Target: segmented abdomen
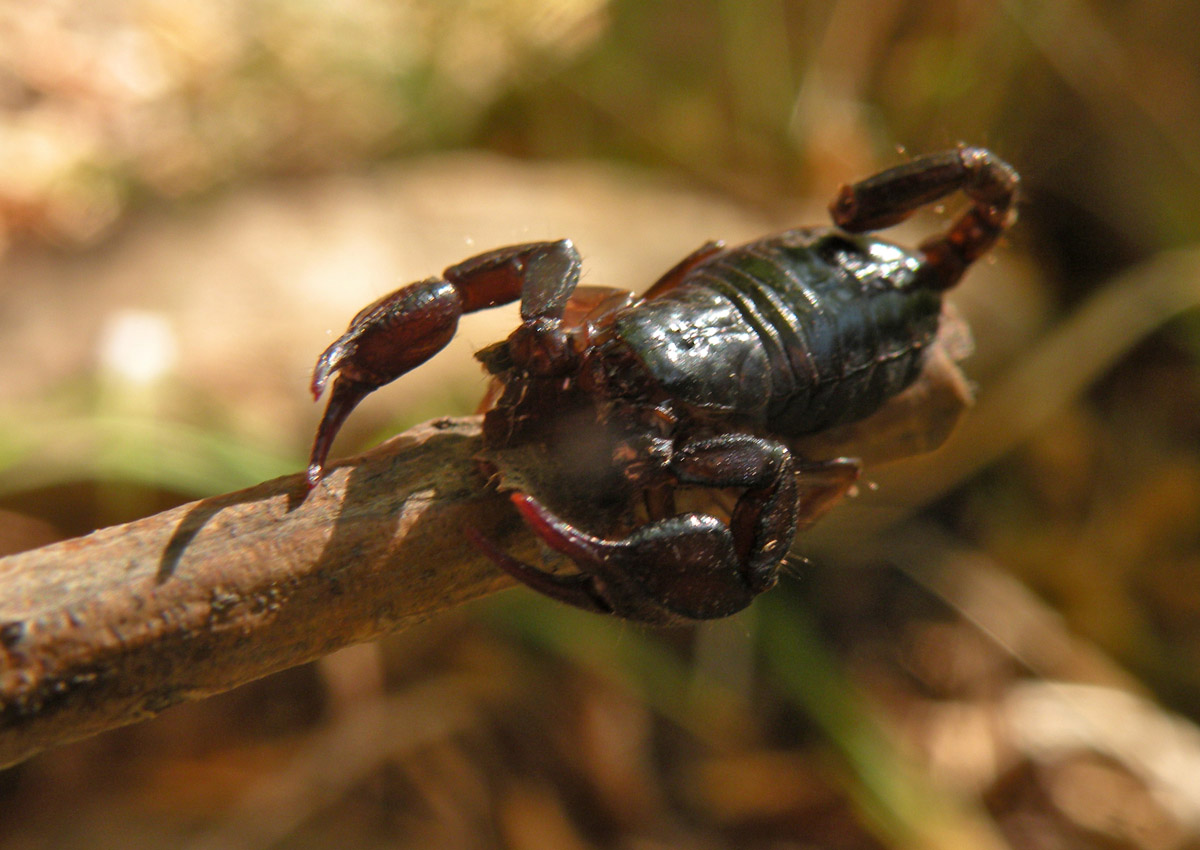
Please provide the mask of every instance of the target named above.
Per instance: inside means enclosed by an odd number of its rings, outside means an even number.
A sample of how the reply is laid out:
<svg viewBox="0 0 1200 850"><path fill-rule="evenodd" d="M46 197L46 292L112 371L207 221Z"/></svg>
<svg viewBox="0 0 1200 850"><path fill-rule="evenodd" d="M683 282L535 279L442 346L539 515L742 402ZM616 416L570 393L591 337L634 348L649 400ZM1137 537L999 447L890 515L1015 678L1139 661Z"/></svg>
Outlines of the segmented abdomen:
<svg viewBox="0 0 1200 850"><path fill-rule="evenodd" d="M827 228L791 231L718 254L689 272L681 284L658 298L642 303L617 321L617 331L667 393L693 406L747 417L784 436L808 433L864 417L911 383L920 371L923 351L936 335L941 296L915 283L919 258L893 245L864 237L849 237Z"/></svg>

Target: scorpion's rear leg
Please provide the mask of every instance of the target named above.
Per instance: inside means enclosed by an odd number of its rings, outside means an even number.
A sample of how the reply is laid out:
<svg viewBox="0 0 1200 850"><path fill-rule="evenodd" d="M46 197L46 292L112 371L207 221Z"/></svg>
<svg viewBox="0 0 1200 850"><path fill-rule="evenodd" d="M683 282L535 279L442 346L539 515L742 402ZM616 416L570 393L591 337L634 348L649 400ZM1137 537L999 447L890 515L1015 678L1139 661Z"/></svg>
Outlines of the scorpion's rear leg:
<svg viewBox="0 0 1200 850"><path fill-rule="evenodd" d="M580 569L579 575L557 576L520 562L486 544L480 545L501 568L530 586L557 599L593 611L606 611L631 619L660 623L727 616L745 608L755 596L775 584L778 566L789 549L798 524L831 504L833 490L842 495L857 476L857 465L851 461L832 461L813 468L821 482L798 490L794 463L789 450L776 441L744 434L732 434L684 443L664 465L664 472L677 484L743 489L727 526L711 515L696 513L683 514L644 525L622 540L607 540L588 535L556 516L534 498L520 492L512 497L530 528L552 548L572 559Z"/></svg>
<svg viewBox="0 0 1200 850"><path fill-rule="evenodd" d="M570 240L517 245L487 252L445 269L442 276L406 286L368 306L355 317L346 332L323 352L313 372L312 393L319 398L330 378L336 375L329 402L317 431L307 472L308 487L316 486L323 474L325 461L335 435L353 408L368 394L428 360L452 339L462 314L521 299L523 327L538 326L531 345L553 349L562 347L555 326L579 279L580 259Z"/></svg>
<svg viewBox="0 0 1200 850"><path fill-rule="evenodd" d="M918 208L961 190L973 201L972 206L959 217L947 232L924 242L920 247L926 258L923 268L924 283L942 289L954 286L969 265L985 253L1011 223L1019 184L1019 176L1008 164L984 148L960 147L953 150L921 157L841 189L830 210L834 222L842 229L853 232L873 231L897 224Z"/></svg>

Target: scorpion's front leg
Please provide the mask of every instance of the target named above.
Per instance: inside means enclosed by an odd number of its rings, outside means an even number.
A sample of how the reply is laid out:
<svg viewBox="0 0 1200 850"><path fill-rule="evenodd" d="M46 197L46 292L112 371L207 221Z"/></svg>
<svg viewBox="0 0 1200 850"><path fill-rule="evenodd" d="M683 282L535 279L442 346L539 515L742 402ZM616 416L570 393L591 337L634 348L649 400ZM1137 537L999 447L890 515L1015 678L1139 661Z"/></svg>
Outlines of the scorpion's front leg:
<svg viewBox="0 0 1200 850"><path fill-rule="evenodd" d="M649 523L622 540L604 540L583 532L553 515L545 506L524 493L512 497L530 528L551 547L572 559L580 569L579 575L557 576L511 558L486 541L475 539L500 567L531 587L555 598L586 609L649 622L667 623L685 619L708 619L730 615L746 607L755 596L775 584L778 566L790 547L796 528L810 506L805 504L807 497L817 498L815 489L798 494L794 462L788 449L776 441L743 434L732 434L684 443L665 464L665 471L675 483L718 488L745 488L735 507L728 526L709 514L689 513ZM828 465L854 471L833 477L844 481L843 492L858 474L852 461L835 461Z"/></svg>
<svg viewBox="0 0 1200 850"><path fill-rule="evenodd" d="M411 284L384 297L358 313L344 334L319 357L312 380L313 397L319 398L330 378L336 375L329 401L316 435L307 472L308 487L314 487L324 474L324 464L334 437L353 408L370 393L428 360L452 339L462 314L521 299L521 313L526 325L542 323L550 327L542 345L551 345L556 338L554 327L579 279L580 259L570 240L524 244L493 250L447 268L441 277Z"/></svg>

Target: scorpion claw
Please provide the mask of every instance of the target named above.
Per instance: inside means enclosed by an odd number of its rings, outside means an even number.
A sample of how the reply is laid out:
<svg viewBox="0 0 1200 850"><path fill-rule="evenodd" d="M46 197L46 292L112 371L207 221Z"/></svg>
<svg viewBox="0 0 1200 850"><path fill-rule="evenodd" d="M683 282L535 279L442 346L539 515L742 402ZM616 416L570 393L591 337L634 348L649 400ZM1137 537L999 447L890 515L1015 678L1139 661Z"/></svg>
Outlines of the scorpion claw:
<svg viewBox="0 0 1200 850"><path fill-rule="evenodd" d="M359 382L340 376L334 383L327 407L321 420L315 437L306 474L307 490L312 491L323 477L325 472L325 463L335 437L346 419L360 401L376 389L374 385ZM314 392L319 396L316 377L314 379ZM324 379L319 388L323 389Z"/></svg>
<svg viewBox="0 0 1200 850"><path fill-rule="evenodd" d="M517 492L510 497L531 530L551 548L570 558L580 569L579 575L557 576L512 560L508 555L484 550L502 568L518 579L561 600L594 611L607 611L626 618L667 625L685 619L708 619L733 614L747 606L761 589L753 589L743 576L730 530L719 520L706 514L683 514L640 527L622 540L608 540L588 535L553 514L532 496ZM582 593L587 600L579 605ZM546 591L548 582L555 590Z"/></svg>
<svg viewBox="0 0 1200 850"><path fill-rule="evenodd" d="M594 613L612 613L611 607L606 604L601 594L597 592L595 580L587 574L557 575L530 565L511 556L472 526L464 526L463 532L470 542L495 564L515 579L537 591L554 599Z"/></svg>
<svg viewBox="0 0 1200 850"><path fill-rule="evenodd" d="M347 330L319 356L309 388L318 400L330 379L336 375L329 404L318 428L306 476L310 490L319 482L332 441L350 411L367 395L427 361L450 341L463 314L521 299L523 319L545 323L548 332L531 344L530 359L545 351L561 358L563 346L556 326L579 278L579 255L568 239L555 242L536 242L490 251L446 269L443 276L412 283L368 305L353 318Z"/></svg>
<svg viewBox="0 0 1200 850"><path fill-rule="evenodd" d="M605 542L582 532L558 518L532 496L521 492L515 492L509 497L529 527L554 550L570 557L581 557L592 562L597 562L603 558L602 544Z"/></svg>

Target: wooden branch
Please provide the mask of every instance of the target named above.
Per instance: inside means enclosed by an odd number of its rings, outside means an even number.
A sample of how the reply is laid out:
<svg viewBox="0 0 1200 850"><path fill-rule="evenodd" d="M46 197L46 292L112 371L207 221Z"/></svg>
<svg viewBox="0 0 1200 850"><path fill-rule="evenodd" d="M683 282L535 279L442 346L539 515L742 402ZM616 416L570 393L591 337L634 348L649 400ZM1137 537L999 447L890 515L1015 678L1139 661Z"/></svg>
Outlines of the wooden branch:
<svg viewBox="0 0 1200 850"><path fill-rule="evenodd" d="M507 548L529 558L533 544L503 497L481 487L472 458L480 449L479 417L429 422L333 469L325 481L305 500L300 473L237 492L195 502L148 518L0 560L0 767L17 762L47 747L150 717L174 704L211 695L354 643L370 640L511 584L463 538L461 527L468 522Z"/></svg>

